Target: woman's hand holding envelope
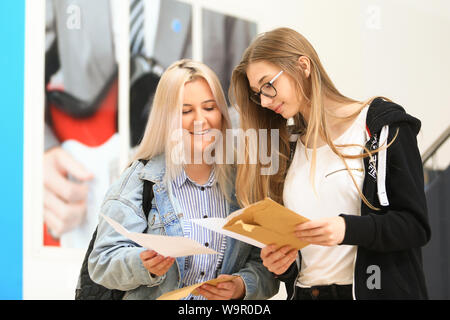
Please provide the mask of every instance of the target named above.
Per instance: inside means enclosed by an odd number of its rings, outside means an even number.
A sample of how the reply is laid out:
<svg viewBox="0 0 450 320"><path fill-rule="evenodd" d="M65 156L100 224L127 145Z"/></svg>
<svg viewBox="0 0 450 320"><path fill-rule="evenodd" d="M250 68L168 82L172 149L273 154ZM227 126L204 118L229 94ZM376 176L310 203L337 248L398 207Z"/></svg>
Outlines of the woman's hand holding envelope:
<svg viewBox="0 0 450 320"><path fill-rule="evenodd" d="M152 250L147 250L140 253L140 258L145 268L152 274L157 276L161 276L165 274L170 268L174 262L176 258L169 257L165 257Z"/></svg>
<svg viewBox="0 0 450 320"><path fill-rule="evenodd" d="M310 221L302 223L296 226L295 231L295 235L302 241L317 245L328 246L332 246L340 244L344 239L346 228L345 221L343 217L337 216L338 217L324 218Z"/></svg>
<svg viewBox="0 0 450 320"><path fill-rule="evenodd" d="M291 265L295 261L297 257L297 249L295 249L290 246L284 246L277 249L277 246L272 244L265 247L261 250L260 256L263 262L263 264L268 270L277 275L283 274Z"/></svg>
<svg viewBox="0 0 450 320"><path fill-rule="evenodd" d="M243 281L241 277L236 277L228 275L219 275L218 278L219 279L230 277L230 281L222 282L214 286L207 284L202 285L196 289L196 293L200 294L209 300L219 300L242 299L245 295L245 286Z"/></svg>

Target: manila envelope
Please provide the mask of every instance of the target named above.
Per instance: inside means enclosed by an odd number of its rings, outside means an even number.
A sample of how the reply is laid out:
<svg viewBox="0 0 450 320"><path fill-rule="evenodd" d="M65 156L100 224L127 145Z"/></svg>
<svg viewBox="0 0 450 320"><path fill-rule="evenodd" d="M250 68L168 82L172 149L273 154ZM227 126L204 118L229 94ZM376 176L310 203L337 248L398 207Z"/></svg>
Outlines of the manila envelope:
<svg viewBox="0 0 450 320"><path fill-rule="evenodd" d="M218 283L230 281L237 277L238 276L228 276L230 277L219 278L221 279L216 278L211 280L200 283L195 284L190 286L174 290L166 293L157 298L157 300L179 300L187 296L192 293L194 295L199 295L196 293L196 289L204 284L208 284L213 286L217 286Z"/></svg>
<svg viewBox="0 0 450 320"><path fill-rule="evenodd" d="M310 243L301 241L295 236L294 232L295 226L310 220L281 205L269 198L263 200L255 203L239 211L241 212L230 219L223 227L223 229L237 233L256 240L266 245L275 244L278 248L283 246L288 245L299 250Z"/></svg>

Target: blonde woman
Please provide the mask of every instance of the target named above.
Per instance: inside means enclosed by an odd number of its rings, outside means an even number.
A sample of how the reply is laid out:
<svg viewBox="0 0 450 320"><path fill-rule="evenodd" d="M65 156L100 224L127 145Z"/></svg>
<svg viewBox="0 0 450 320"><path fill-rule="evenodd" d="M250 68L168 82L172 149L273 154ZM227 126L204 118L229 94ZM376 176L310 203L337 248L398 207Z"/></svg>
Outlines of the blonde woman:
<svg viewBox="0 0 450 320"><path fill-rule="evenodd" d="M108 288L126 291L124 299L154 299L166 292L218 277L227 277L231 274L239 276L216 287L205 285L199 288L200 297L189 295L186 299L266 299L277 293L279 283L261 263L259 249L195 225L189 220L210 217L225 217L237 208L233 194L233 172L231 166L205 161L206 157L195 157L204 153L215 144L224 143L225 130L231 127L225 98L217 77L212 70L203 64L189 60L181 60L171 65L162 76L158 85L144 136L132 163L107 193L101 212L122 224L128 231L189 237L217 251L219 255L199 255L177 258L165 257L157 252L143 249L114 231L104 219L100 219L97 238L89 260L89 272L92 280ZM142 207L143 179L153 181L154 197L148 219L144 217ZM145 165L139 159L149 160Z"/></svg>
<svg viewBox="0 0 450 320"><path fill-rule="evenodd" d="M315 50L301 34L289 28L281 28L259 35L245 52L241 62L233 71L230 98L239 109L243 129L279 129L279 142L280 170L274 175L259 175L260 165L243 164L239 166L236 180L237 198L241 205L247 205L268 196L312 220L297 226L292 232L310 244L298 252L288 247L267 246L260 251L263 264L281 280L285 281L289 299L423 299L427 297L421 258L421 247L429 241L430 229L428 224L421 159L417 146L416 136L420 128L420 121L406 113L402 107L384 98L375 98L362 102L344 96L336 89L321 63ZM286 124L293 125L295 135L290 135ZM246 150L254 150L257 146L247 146Z"/></svg>

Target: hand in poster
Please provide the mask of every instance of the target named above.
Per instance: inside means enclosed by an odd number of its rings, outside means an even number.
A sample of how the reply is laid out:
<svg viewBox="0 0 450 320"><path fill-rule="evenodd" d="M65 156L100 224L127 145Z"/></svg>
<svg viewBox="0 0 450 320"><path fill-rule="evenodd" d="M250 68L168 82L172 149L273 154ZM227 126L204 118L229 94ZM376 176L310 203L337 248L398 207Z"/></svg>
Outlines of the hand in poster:
<svg viewBox="0 0 450 320"><path fill-rule="evenodd" d="M86 203L88 191L88 183L94 176L90 173L69 154L60 147L56 147L51 149L44 154L44 220L52 235L57 238L81 224L84 218L86 210ZM74 177L78 182L70 180L69 177Z"/></svg>

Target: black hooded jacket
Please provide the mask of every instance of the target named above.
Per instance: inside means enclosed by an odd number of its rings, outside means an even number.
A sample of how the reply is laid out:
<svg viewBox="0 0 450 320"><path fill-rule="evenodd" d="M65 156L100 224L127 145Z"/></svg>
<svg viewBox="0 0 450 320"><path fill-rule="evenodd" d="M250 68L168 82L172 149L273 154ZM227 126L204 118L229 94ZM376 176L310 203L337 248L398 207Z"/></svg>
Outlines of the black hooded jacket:
<svg viewBox="0 0 450 320"><path fill-rule="evenodd" d="M369 107L366 122L369 139L365 146L371 151L385 144L385 138L380 136L388 134L388 144L397 135L393 143L386 149L375 154L372 159L364 158L365 175L362 192L369 202L381 210L372 210L361 200L361 216L347 215L343 212L340 216L344 218L346 225L346 232L342 245L357 245L357 251L354 267L353 295L355 299L428 299L423 270L421 248L429 241L431 234L428 222L421 157L417 145L416 137L422 125L419 120L407 114L403 108L396 104L376 97ZM285 273L276 277L286 283L288 299L293 298L299 265L294 263ZM385 187L385 195L379 195Z"/></svg>

